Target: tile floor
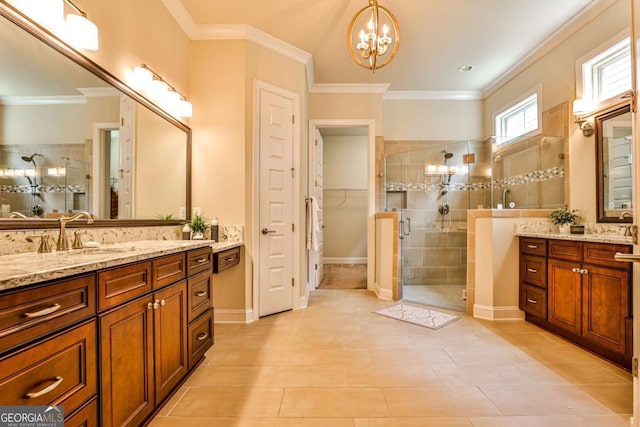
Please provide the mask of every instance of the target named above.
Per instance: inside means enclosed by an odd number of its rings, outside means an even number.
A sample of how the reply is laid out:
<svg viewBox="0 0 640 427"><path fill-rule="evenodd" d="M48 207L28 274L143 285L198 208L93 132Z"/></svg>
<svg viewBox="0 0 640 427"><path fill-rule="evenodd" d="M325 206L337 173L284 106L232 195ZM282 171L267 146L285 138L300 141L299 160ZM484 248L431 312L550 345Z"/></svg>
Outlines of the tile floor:
<svg viewBox="0 0 640 427"><path fill-rule="evenodd" d="M466 286L462 285L411 285L409 286L403 286L403 299L408 301L417 302L423 304L462 312L466 312L466 301L462 298L462 293Z"/></svg>
<svg viewBox="0 0 640 427"><path fill-rule="evenodd" d="M325 264L323 279L317 288L321 289L367 289L367 264Z"/></svg>
<svg viewBox="0 0 640 427"><path fill-rule="evenodd" d="M152 422L151 427L207 426L366 427L412 426L433 427L627 427L632 409L632 383L630 375L557 337L525 322L486 322L467 316L439 330L432 330L377 315L371 311L393 304L362 290L319 290L312 292L307 309L270 316L248 325L216 324L216 342L203 363L177 392Z"/></svg>

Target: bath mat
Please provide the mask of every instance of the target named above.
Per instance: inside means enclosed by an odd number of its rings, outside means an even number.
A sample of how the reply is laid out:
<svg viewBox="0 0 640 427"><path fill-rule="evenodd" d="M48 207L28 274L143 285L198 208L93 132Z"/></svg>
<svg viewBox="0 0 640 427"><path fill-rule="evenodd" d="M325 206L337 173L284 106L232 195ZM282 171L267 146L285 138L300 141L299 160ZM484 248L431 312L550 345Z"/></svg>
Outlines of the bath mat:
<svg viewBox="0 0 640 427"><path fill-rule="evenodd" d="M461 317L425 308L401 303L373 312L376 314L407 322L432 329L439 329L459 319Z"/></svg>

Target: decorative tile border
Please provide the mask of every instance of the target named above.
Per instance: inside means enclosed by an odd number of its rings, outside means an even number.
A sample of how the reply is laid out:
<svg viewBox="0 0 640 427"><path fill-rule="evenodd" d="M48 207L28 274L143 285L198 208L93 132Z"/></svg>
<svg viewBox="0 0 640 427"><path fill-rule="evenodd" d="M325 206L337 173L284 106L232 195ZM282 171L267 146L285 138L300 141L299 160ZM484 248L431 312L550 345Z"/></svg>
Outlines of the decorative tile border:
<svg viewBox="0 0 640 427"><path fill-rule="evenodd" d="M86 193L86 185L37 185L35 193ZM27 185L0 185L0 192L9 193L32 193L33 186Z"/></svg>
<svg viewBox="0 0 640 427"><path fill-rule="evenodd" d="M532 183L535 182L540 182L552 179L564 178L565 174L564 166L560 166L542 170L535 171L489 182L467 183L452 183L448 184L438 183L399 183L395 182L386 184L386 191L392 192L393 191L441 191L445 189L449 191L482 191Z"/></svg>

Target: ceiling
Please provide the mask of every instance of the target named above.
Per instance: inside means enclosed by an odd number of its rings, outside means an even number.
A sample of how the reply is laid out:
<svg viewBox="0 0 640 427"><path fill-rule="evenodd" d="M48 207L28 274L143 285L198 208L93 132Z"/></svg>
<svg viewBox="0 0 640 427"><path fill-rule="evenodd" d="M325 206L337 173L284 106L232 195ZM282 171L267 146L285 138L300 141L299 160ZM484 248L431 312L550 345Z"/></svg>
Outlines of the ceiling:
<svg viewBox="0 0 640 427"><path fill-rule="evenodd" d="M311 54L313 58L313 71L316 84L367 83L388 83L390 91L483 91L567 22L589 6L606 0L379 0L379 4L391 10L397 18L401 32L401 44L397 56L390 64L374 73L357 65L350 57L346 44L346 33L350 20L357 11L368 4L367 0L247 0L239 1L217 0L178 0L190 15L194 23L199 26L214 24L247 24ZM458 72L458 66L472 64L473 70L466 72Z"/></svg>

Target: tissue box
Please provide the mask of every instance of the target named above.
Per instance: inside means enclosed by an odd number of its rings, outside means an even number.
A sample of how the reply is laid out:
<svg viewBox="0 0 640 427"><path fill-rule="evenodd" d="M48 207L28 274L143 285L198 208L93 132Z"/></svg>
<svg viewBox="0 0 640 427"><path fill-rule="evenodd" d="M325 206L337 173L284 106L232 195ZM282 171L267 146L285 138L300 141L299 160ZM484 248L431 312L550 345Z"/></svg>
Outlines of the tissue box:
<svg viewBox="0 0 640 427"><path fill-rule="evenodd" d="M584 234L584 229L585 229L584 225L571 225L570 228L570 233L573 234Z"/></svg>

